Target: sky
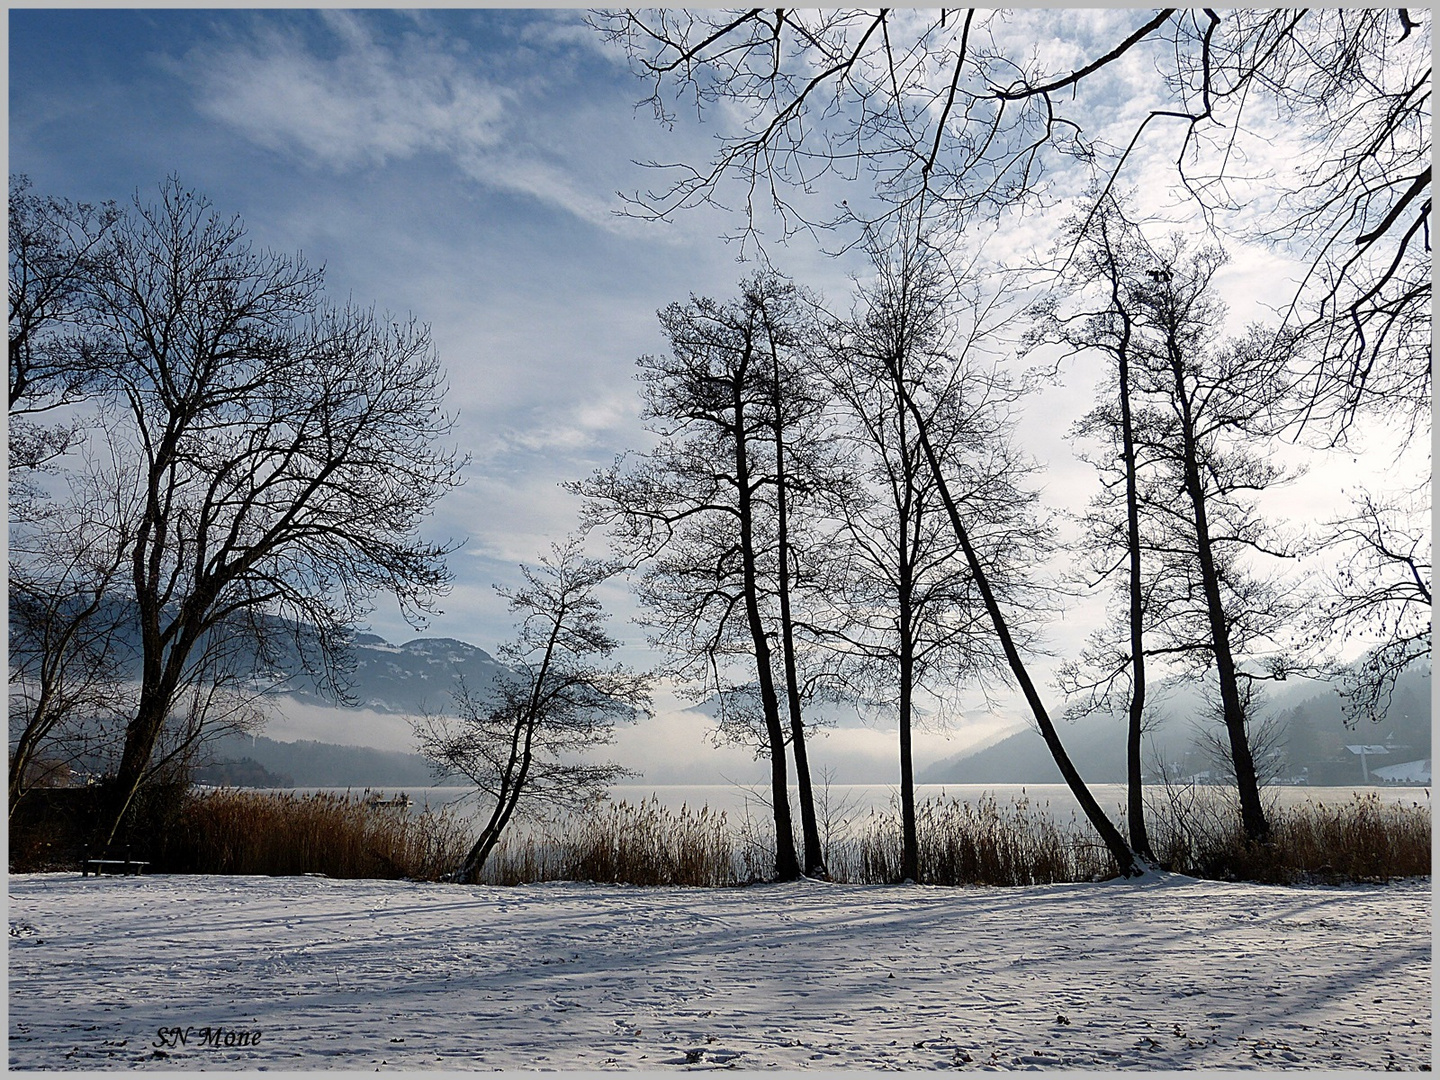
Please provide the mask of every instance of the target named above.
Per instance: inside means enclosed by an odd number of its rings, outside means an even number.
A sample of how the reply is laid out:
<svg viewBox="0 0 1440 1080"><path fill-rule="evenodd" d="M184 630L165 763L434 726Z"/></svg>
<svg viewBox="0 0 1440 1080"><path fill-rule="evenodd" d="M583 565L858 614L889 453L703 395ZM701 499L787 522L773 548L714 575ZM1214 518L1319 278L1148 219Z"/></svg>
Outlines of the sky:
<svg viewBox="0 0 1440 1080"><path fill-rule="evenodd" d="M258 246L303 255L327 269L328 293L426 322L449 374L454 443L469 457L464 486L446 497L424 531L429 539L462 541L451 561L456 583L423 633L453 637L490 649L509 635L509 616L492 586L517 582L516 563L531 560L574 527L578 503L559 488L645 443L633 374L636 357L663 349L655 311L692 293L728 297L748 269L719 237L735 223L711 209L656 224L617 214L626 193L654 182L636 161L705 159L714 131L684 117L670 129L655 122L623 60L574 11L383 11L76 10L12 10L9 14L9 172L27 174L37 191L80 201L149 199L168 175L204 193L221 212L241 214ZM1028 450L1048 466L1041 484L1049 504L1080 511L1095 481L1062 434L1087 406L1088 378L1080 371L1031 400L1021 427ZM658 776L739 767L749 755L709 750L701 738L706 723L662 694L660 716L624 738L632 755L655 757ZM803 240L770 250L776 267L845 307L859 258L835 259ZM1289 271L1273 253L1242 250L1224 276L1237 321L1258 314L1257 301ZM955 735L925 734L916 750L922 765L1018 722L1019 711L973 705ZM879 763L894 755L888 732L852 727L833 733L816 756ZM643 632L629 623L634 605L619 584L605 592L629 659L644 663ZM1094 604L1069 611L1050 628L1051 652L1071 650L1097 618ZM371 620L373 630L398 643L416 634L382 598ZM1082 39L1102 14L1059 13L1052 33ZM1285 509L1304 518L1314 496L1302 485L1282 497ZM1164 139L1136 164L1137 180L1164 166ZM1122 128L1140 105L1118 95L1107 121ZM1044 240L1034 221L1011 224L1013 243Z"/></svg>

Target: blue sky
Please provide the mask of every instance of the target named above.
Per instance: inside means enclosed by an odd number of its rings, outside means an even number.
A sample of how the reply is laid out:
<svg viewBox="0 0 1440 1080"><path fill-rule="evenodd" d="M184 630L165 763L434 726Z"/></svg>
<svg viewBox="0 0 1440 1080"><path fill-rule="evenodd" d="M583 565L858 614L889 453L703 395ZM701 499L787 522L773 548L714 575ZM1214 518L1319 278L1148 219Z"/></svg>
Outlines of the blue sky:
<svg viewBox="0 0 1440 1080"><path fill-rule="evenodd" d="M692 127L668 131L636 104L644 89L574 11L216 11L15 10L10 12L10 172L27 174L38 192L79 200L149 198L170 173L206 195L220 211L242 215L256 244L325 264L329 292L428 322L450 377L449 405L459 416L453 439L471 458L464 486L447 497L425 531L433 539L464 539L452 562L456 586L424 633L456 637L490 649L510 635L511 619L491 586L517 582L516 563L533 558L574 527L577 504L558 484L583 477L643 441L633 377L635 358L663 347L654 312L692 292L727 297L747 268L718 236L726 226L703 212L663 226L616 215L618 190L635 191L650 179L633 161L700 155L709 134ZM670 709L621 755L659 776L677 759L704 758L703 778L744 773L750 754L702 750L704 721ZM843 294L849 269L806 249L776 260L798 278ZM632 661L646 660L627 591L617 583L606 596ZM395 721L371 716L348 722L356 740L396 746ZM416 635L381 596L371 626L394 642ZM349 741L327 720L322 737Z"/></svg>
<svg viewBox="0 0 1440 1080"><path fill-rule="evenodd" d="M713 130L687 121L665 129L638 100L646 89L574 11L196 11L11 10L9 171L28 174L38 192L80 200L148 198L171 173L209 197L221 212L242 214L257 244L327 265L329 292L427 322L450 375L457 444L472 457L465 486L447 498L426 532L466 542L452 560L457 586L427 630L490 648L509 634L509 618L491 585L516 581L515 567L573 528L576 505L558 488L643 442L632 375L636 356L662 348L654 311L693 292L728 297L747 269L718 237L735 224L706 209L660 225L617 216L618 195L655 182L634 160L707 159ZM1095 481L1062 436L1089 401L1085 376L1077 374L1029 403L1023 429L1029 451L1050 466L1044 483L1051 505L1082 509ZM1282 291L1289 269L1275 254L1240 248L1224 276L1238 319L1260 315L1259 300ZM811 243L773 250L777 267L842 304L859 262L828 259ZM1132 173L1162 209L1173 148L1160 136L1135 159ZM1105 14L1062 12L1041 23L1049 48L1064 56ZM1092 626L1095 613L1076 609L1052 626L1051 647L1061 656ZM1140 97L1118 93L1105 115L1120 137L1146 108ZM877 761L893 756L888 733L855 732L848 750ZM413 635L382 597L372 628L396 642ZM1287 511L1312 516L1306 500L1334 485L1332 471L1312 490L1303 486L1283 496ZM608 594L620 631L639 644L626 594L618 586ZM1012 238L1040 244L1055 212L1012 224ZM650 740L693 739L695 724L672 716ZM972 735L996 730L985 709L975 709ZM937 735L921 757L954 753ZM1124 77L1153 78L1141 64Z"/></svg>
<svg viewBox="0 0 1440 1080"><path fill-rule="evenodd" d="M447 500L429 532L467 540L454 562L458 586L429 630L491 646L508 631L508 618L489 588L573 526L574 505L556 485L585 475L640 439L631 374L635 357L661 347L654 312L691 292L727 294L745 270L702 214L661 226L617 216L617 189L634 190L648 179L631 159L678 156L705 137L693 131L669 133L634 105L642 88L573 11L24 11L10 12L10 171L28 174L39 192L83 200L147 198L170 173L245 220L257 243L326 264L329 291L428 322L451 377L450 403L460 416L455 440L473 457L465 488ZM397 640L409 631L383 602L374 629ZM805 261L843 286L843 272L811 253Z"/></svg>

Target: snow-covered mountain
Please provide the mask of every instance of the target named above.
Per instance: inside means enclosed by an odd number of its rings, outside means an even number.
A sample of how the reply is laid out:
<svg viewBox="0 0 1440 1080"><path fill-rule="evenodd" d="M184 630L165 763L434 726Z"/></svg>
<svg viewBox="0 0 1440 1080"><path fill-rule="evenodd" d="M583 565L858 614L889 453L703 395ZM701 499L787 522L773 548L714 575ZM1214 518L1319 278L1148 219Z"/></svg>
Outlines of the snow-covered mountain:
<svg viewBox="0 0 1440 1080"><path fill-rule="evenodd" d="M354 667L346 676L347 688L357 707L383 713L414 715L448 710L452 705L452 696L462 683L473 693L482 696L507 669L485 650L454 638L418 638L396 646L373 634L357 634L350 648ZM334 704L320 693L313 679L301 676L287 682L283 692L302 701Z"/></svg>
<svg viewBox="0 0 1440 1080"><path fill-rule="evenodd" d="M450 711L462 685L475 697L483 698L508 669L482 648L451 638L417 638L398 646L370 633L353 638L345 684L351 702L343 705L321 691L314 677L301 673L277 684L265 698L267 719L258 744L248 737L222 740L214 749L218 762L252 759L271 773L292 778L298 785L421 784L429 774L428 764L416 754L411 719Z"/></svg>

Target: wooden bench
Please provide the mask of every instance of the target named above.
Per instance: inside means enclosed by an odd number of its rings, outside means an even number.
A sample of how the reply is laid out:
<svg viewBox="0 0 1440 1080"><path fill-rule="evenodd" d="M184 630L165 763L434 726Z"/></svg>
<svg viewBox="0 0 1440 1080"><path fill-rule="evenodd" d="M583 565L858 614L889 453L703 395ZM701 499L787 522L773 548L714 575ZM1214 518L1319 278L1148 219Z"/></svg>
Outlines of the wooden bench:
<svg viewBox="0 0 1440 1080"><path fill-rule="evenodd" d="M133 874L140 875L149 864L148 860L136 860L128 858L123 859L85 858L82 863L82 878L93 872L97 877L105 873Z"/></svg>

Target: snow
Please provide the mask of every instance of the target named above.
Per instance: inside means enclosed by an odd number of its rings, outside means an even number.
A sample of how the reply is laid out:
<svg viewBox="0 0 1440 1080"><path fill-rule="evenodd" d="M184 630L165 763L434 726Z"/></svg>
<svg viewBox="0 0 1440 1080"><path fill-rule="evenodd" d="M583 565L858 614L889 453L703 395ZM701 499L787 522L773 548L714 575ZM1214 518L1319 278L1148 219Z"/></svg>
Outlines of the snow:
<svg viewBox="0 0 1440 1080"><path fill-rule="evenodd" d="M811 882L709 891L556 884L511 888L300 878L161 876L102 879L45 873L9 878L9 1060L11 1068L648 1068L1120 1068L1429 1067L1431 1053L1430 882L1342 888L1286 888L1210 882L1156 873L1138 881L1004 889L852 886Z"/></svg>
<svg viewBox="0 0 1440 1080"><path fill-rule="evenodd" d="M1371 775L1381 780L1396 783L1421 783L1429 785L1431 778L1431 759L1421 759L1419 760L1371 770Z"/></svg>

